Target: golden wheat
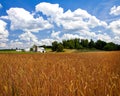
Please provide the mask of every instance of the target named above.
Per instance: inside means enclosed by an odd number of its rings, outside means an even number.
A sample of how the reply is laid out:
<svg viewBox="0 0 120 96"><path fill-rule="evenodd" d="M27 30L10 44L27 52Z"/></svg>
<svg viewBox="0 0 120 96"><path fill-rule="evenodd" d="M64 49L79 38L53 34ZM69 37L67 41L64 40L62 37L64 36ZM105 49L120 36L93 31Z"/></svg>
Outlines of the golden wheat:
<svg viewBox="0 0 120 96"><path fill-rule="evenodd" d="M46 54L0 54L0 96L120 96L120 51L115 51L117 52L97 52L91 53L93 52L85 53L66 53L52 54L54 53Z"/></svg>

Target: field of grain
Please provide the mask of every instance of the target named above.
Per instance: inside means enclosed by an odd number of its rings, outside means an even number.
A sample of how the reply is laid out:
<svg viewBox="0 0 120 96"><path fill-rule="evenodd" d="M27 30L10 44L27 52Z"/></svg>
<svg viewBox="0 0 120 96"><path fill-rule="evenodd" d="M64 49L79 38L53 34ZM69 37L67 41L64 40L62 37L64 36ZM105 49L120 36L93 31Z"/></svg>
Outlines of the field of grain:
<svg viewBox="0 0 120 96"><path fill-rule="evenodd" d="M0 96L120 96L120 51L115 51L117 52L101 52L71 53L60 53L32 54L17 54L13 53L9 54L0 54Z"/></svg>

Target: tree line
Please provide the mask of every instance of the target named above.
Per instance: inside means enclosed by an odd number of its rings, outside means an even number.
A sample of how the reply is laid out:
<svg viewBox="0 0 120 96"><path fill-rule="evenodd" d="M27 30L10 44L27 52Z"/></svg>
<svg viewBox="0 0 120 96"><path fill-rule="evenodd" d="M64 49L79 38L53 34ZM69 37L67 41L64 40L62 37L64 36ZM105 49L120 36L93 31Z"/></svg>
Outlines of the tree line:
<svg viewBox="0 0 120 96"><path fill-rule="evenodd" d="M95 48L93 49L103 50L107 51L120 50L120 45L116 44L112 42L107 43L107 42L101 40L97 40L95 43L91 38L90 42L88 39L79 39L75 38L77 39L63 40L62 42L58 42L56 41L52 42L52 51L62 52L64 48L67 49L91 49Z"/></svg>

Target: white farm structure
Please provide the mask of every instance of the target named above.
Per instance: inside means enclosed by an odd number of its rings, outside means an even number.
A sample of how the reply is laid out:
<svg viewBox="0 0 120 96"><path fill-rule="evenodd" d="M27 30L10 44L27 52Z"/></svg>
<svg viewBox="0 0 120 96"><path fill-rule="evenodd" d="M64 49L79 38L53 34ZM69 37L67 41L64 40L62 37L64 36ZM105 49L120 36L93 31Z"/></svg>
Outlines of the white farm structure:
<svg viewBox="0 0 120 96"><path fill-rule="evenodd" d="M17 52L22 52L22 50L20 49L16 49Z"/></svg>
<svg viewBox="0 0 120 96"><path fill-rule="evenodd" d="M25 48L24 51L26 52L30 52L31 51L36 52L45 53L46 51L44 47L34 45L32 48ZM17 51L17 50L16 49L16 51Z"/></svg>
<svg viewBox="0 0 120 96"><path fill-rule="evenodd" d="M30 48L28 48L24 49L25 52L29 52L30 50Z"/></svg>
<svg viewBox="0 0 120 96"><path fill-rule="evenodd" d="M33 50L34 52L38 52L45 53L46 52L44 47L38 46L33 46Z"/></svg>

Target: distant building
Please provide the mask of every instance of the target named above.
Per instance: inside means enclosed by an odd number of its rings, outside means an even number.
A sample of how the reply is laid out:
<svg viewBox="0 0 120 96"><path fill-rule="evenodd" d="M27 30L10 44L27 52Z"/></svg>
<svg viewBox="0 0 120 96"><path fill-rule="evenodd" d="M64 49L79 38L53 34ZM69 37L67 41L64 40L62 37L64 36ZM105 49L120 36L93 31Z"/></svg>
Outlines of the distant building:
<svg viewBox="0 0 120 96"><path fill-rule="evenodd" d="M38 52L45 53L46 52L44 47L34 45L33 48L33 52Z"/></svg>
<svg viewBox="0 0 120 96"><path fill-rule="evenodd" d="M20 49L16 49L17 52L22 52L22 50Z"/></svg>
<svg viewBox="0 0 120 96"><path fill-rule="evenodd" d="M25 52L29 52L30 50L30 48L28 48L24 49Z"/></svg>

